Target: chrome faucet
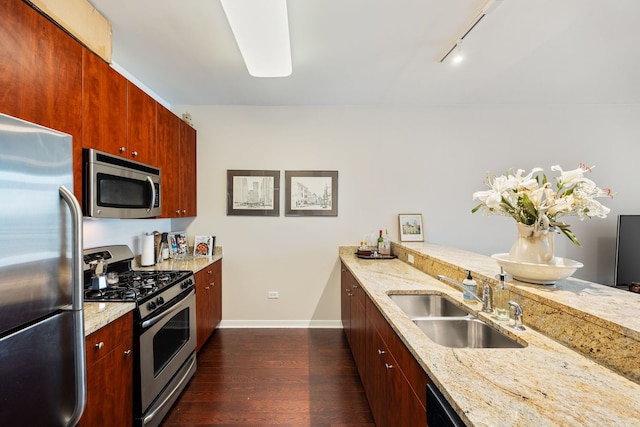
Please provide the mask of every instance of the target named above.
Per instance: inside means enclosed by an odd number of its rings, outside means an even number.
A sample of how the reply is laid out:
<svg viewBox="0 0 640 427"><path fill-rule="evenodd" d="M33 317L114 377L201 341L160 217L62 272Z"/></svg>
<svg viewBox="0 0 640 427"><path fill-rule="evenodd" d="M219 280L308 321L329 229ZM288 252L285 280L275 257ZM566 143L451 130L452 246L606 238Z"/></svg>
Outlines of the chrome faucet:
<svg viewBox="0 0 640 427"><path fill-rule="evenodd" d="M465 290L465 286L460 282L454 279L447 276L442 275L438 275L437 278L441 281L445 281L458 286L464 291ZM484 298L482 299L478 297L475 293L471 292L468 293L473 296L476 300L482 304L483 304L483 311L485 311L485 303Z"/></svg>
<svg viewBox="0 0 640 427"><path fill-rule="evenodd" d="M509 301L508 304L510 307L514 309L514 318L515 324L514 322L513 328L520 331L524 331L525 329L522 318L523 314L523 310L519 304L513 301Z"/></svg>

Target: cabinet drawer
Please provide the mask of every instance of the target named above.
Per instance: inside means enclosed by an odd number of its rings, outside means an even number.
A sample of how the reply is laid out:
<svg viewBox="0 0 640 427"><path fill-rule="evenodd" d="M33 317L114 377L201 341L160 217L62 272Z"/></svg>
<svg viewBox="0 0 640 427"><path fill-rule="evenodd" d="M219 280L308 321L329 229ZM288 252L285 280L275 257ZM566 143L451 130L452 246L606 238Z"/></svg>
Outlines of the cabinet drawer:
<svg viewBox="0 0 640 427"><path fill-rule="evenodd" d="M108 354L121 344L127 344L131 349L132 329L133 325L132 312L129 312L121 317L86 337L86 361L87 365L91 365Z"/></svg>

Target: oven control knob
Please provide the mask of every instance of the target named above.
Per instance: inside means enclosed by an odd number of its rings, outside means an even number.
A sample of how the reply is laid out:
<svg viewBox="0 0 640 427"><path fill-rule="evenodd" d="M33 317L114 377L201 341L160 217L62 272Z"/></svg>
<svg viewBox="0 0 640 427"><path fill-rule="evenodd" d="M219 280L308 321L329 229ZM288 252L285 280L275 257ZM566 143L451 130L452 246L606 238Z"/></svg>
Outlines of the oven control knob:
<svg viewBox="0 0 640 427"><path fill-rule="evenodd" d="M152 310L156 309L156 303L152 301L147 304L147 308L150 310Z"/></svg>
<svg viewBox="0 0 640 427"><path fill-rule="evenodd" d="M158 297L156 300L156 303L158 306L164 304L165 301L164 300L162 297Z"/></svg>

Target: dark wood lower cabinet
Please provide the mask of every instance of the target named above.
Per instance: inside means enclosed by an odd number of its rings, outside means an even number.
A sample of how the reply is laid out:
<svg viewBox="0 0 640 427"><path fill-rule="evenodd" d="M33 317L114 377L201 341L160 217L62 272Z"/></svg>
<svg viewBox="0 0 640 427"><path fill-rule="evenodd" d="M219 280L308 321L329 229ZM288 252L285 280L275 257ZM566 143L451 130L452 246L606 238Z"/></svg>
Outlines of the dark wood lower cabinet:
<svg viewBox="0 0 640 427"><path fill-rule="evenodd" d="M221 303L222 295L222 260L219 260L214 263L199 271L195 274L196 286L196 313L197 335L197 342L196 351L200 350L204 344L209 338L220 322L222 317L222 307Z"/></svg>
<svg viewBox="0 0 640 427"><path fill-rule="evenodd" d="M133 325L132 312L125 315L86 337L87 387L87 402L85 410L78 425L82 427L107 426L116 426L123 427L132 426L133 420L132 395L133 357L132 353L133 337Z"/></svg>
<svg viewBox="0 0 640 427"><path fill-rule="evenodd" d="M377 427L406 425L419 427L426 426L426 386L428 382L427 375L382 315L376 306L359 286L358 282L342 264L342 284L343 298L351 299L349 319L351 340L349 342L371 409ZM345 289L353 289L352 296L346 297ZM360 312L358 299L362 301L364 311ZM358 339L358 331L362 331L362 338ZM361 293L357 298L357 292ZM347 312L343 309L343 315Z"/></svg>

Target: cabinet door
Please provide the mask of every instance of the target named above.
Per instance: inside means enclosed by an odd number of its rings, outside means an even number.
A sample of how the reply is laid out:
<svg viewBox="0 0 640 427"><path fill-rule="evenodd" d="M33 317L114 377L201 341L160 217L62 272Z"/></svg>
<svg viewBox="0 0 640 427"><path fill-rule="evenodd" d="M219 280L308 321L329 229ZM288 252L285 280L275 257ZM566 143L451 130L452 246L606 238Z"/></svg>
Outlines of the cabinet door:
<svg viewBox="0 0 640 427"><path fill-rule="evenodd" d="M197 215L197 194L196 145L197 141L196 130L184 122L180 120L181 126L180 157L180 165L179 169L180 175L180 216L192 217Z"/></svg>
<svg viewBox="0 0 640 427"><path fill-rule="evenodd" d="M212 279L213 286L211 298L212 310L212 332L219 325L222 319L222 260L218 260L212 265L213 277L213 281Z"/></svg>
<svg viewBox="0 0 640 427"><path fill-rule="evenodd" d="M133 363L132 354L133 337L132 332L132 314L129 313L90 335L86 338L87 366L87 404L79 425L89 427L101 425L125 426L131 426L133 421L132 403L133 399L132 390Z"/></svg>
<svg viewBox="0 0 640 427"><path fill-rule="evenodd" d="M88 50L83 49L83 147L95 149L116 155L126 156L127 148L127 80L113 69L99 57Z"/></svg>
<svg viewBox="0 0 640 427"><path fill-rule="evenodd" d="M367 299L366 304L367 326L367 349L368 353L366 378L363 382L376 424L380 426L408 425L421 427L426 425L426 412L425 408L427 376L371 300ZM387 415L389 406L394 408L390 420Z"/></svg>
<svg viewBox="0 0 640 427"><path fill-rule="evenodd" d="M157 109L157 163L161 169L162 179L161 193L162 213L162 217L178 217L180 213L180 202L179 198L180 188L180 176L178 171L181 166L180 159L181 120L169 110L158 104Z"/></svg>
<svg viewBox="0 0 640 427"><path fill-rule="evenodd" d="M1 60L0 83L0 112L67 133L73 137L74 149L74 184L76 197L81 198L82 100L82 63L83 47L67 34L22 0L0 0L0 8L2 15L0 22L0 56Z"/></svg>
<svg viewBox="0 0 640 427"><path fill-rule="evenodd" d="M389 425L389 413L395 413L395 410L389 411L390 406L387 401L388 397L388 384L387 371L385 368L385 355L387 351L385 343L379 335L373 324L370 322L366 325L367 331L367 350L366 357L367 369L363 383L372 414L375 422L377 426L384 426Z"/></svg>
<svg viewBox="0 0 640 427"><path fill-rule="evenodd" d="M352 353L359 373L364 382L365 375L364 374L367 368L366 363L366 322L365 307L363 304L364 291L362 290L354 279L352 284L351 311L351 329L352 339L351 343Z"/></svg>
<svg viewBox="0 0 640 427"><path fill-rule="evenodd" d="M350 273L342 262L341 269L341 318L344 331L350 346L351 346L351 298L352 294L351 283L349 279Z"/></svg>
<svg viewBox="0 0 640 427"><path fill-rule="evenodd" d="M156 155L156 101L139 88L130 82L127 82L127 150L124 154L129 158L133 160L152 165L157 166Z"/></svg>
<svg viewBox="0 0 640 427"><path fill-rule="evenodd" d="M221 259L196 273L196 312L197 334L197 350L199 350L209 338L220 322L222 316L221 295L222 297L221 266Z"/></svg>
<svg viewBox="0 0 640 427"><path fill-rule="evenodd" d="M207 269L198 271L195 276L196 284L196 336L197 340L196 351L200 350L204 343L208 339L209 333L209 323L211 307L208 279L209 274Z"/></svg>

